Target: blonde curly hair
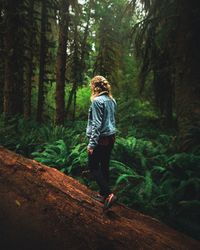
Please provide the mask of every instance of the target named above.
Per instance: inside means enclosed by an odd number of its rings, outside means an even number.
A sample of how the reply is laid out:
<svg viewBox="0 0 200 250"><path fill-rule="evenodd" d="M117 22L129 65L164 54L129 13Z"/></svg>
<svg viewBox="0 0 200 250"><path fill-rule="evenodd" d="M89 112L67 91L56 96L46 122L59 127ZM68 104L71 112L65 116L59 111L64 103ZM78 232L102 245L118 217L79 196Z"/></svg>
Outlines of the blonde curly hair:
<svg viewBox="0 0 200 250"><path fill-rule="evenodd" d="M91 92L91 100L92 100L96 97L104 93L107 93L108 94L110 98L113 98L111 92L111 87L109 83L105 77L98 75L94 77L93 77L90 82Z"/></svg>

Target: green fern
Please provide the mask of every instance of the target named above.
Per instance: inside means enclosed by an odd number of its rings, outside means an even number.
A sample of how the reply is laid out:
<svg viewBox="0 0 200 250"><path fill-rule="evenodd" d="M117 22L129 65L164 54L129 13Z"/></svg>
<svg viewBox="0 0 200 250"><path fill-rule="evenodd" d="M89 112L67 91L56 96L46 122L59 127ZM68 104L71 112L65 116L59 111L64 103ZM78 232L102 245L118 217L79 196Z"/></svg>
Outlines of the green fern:
<svg viewBox="0 0 200 250"><path fill-rule="evenodd" d="M87 149L87 144L85 143L81 143L73 146L71 150L71 153L69 154L68 163L69 168L67 168L67 173L70 174L74 174L76 175L81 173L82 169L85 169L87 165L87 158L88 160L87 152L86 147Z"/></svg>
<svg viewBox="0 0 200 250"><path fill-rule="evenodd" d="M68 129L62 126L50 126L46 125L39 128L38 133L38 134L40 138L41 142L50 143L63 139L64 140L66 140L69 135L68 136L69 131Z"/></svg>
<svg viewBox="0 0 200 250"><path fill-rule="evenodd" d="M126 174L136 174L136 172L127 165L119 161L115 160L111 160L110 163L110 167L111 171L117 172L119 174L123 173Z"/></svg>
<svg viewBox="0 0 200 250"><path fill-rule="evenodd" d="M63 140L59 140L51 144L46 144L41 152L33 152L32 155L33 156L35 160L48 165L49 166L55 167L59 169L62 169L67 166L66 165L67 160L69 153L69 151L64 141Z"/></svg>

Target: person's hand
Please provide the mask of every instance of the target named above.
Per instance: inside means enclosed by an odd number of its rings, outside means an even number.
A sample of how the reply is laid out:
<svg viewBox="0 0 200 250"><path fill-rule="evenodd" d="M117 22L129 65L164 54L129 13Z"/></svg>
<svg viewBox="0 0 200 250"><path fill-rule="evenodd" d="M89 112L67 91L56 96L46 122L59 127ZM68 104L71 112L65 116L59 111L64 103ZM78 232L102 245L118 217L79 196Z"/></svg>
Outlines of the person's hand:
<svg viewBox="0 0 200 250"><path fill-rule="evenodd" d="M87 148L88 154L92 155L94 150L93 148Z"/></svg>

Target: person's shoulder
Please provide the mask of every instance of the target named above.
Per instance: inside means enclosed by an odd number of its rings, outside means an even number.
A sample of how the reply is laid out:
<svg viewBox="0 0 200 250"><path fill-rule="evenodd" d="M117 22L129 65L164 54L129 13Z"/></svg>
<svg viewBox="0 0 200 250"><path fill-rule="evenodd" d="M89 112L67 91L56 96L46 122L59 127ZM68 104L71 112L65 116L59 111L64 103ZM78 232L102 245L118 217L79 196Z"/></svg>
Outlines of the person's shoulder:
<svg viewBox="0 0 200 250"><path fill-rule="evenodd" d="M93 99L94 104L95 103L102 103L104 99L103 99L101 95L97 96Z"/></svg>
<svg viewBox="0 0 200 250"><path fill-rule="evenodd" d="M113 101L116 105L116 100L114 98L107 95L98 95L100 96L96 96L93 100L92 103L94 104L98 104L96 105L100 104L100 105L108 101Z"/></svg>
<svg viewBox="0 0 200 250"><path fill-rule="evenodd" d="M95 106L101 107L104 101L101 97L102 96L96 96L92 101L92 105Z"/></svg>
<svg viewBox="0 0 200 250"><path fill-rule="evenodd" d="M111 99L115 104L116 106L117 102L116 101L112 96Z"/></svg>
<svg viewBox="0 0 200 250"><path fill-rule="evenodd" d="M115 102L116 102L116 99L113 97L110 98Z"/></svg>

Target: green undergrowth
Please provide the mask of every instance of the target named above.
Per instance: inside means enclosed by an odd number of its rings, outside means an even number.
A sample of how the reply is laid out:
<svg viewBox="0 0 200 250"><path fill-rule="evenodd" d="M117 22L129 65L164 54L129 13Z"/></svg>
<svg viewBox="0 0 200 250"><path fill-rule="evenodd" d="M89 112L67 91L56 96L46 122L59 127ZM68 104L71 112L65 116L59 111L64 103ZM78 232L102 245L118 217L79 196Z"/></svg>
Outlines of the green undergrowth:
<svg viewBox="0 0 200 250"><path fill-rule="evenodd" d="M198 148L193 152L187 153L178 151L176 146L174 134L167 132L151 124L146 128L137 127L132 124L125 131L125 126L122 121L122 127L119 129L114 149L113 150L110 164L111 176L111 185L113 189L117 194L119 201L131 207L157 218L186 233L195 238L199 237L200 226L198 222L200 207L199 195L200 193L200 152ZM66 123L65 126L57 126L45 124L40 125L32 121L26 121L20 117L16 117L12 119L5 126L2 116L0 119L0 144L27 157L32 158L49 166L54 167L67 174L76 178L82 183L97 191L97 185L88 174L87 163L87 139L85 135L86 122L79 121L75 123L71 122Z"/></svg>

